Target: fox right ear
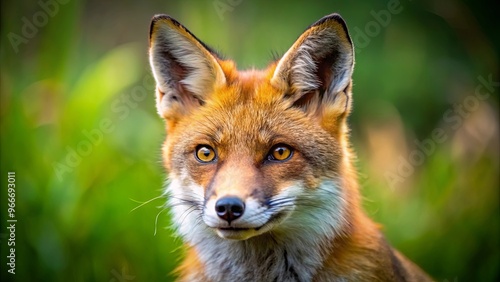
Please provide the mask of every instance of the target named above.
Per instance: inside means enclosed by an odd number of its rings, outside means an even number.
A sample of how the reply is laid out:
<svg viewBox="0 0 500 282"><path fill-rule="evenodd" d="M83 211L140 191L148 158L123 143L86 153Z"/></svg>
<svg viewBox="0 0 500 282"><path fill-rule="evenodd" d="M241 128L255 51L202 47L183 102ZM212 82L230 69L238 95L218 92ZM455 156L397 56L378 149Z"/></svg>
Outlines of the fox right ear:
<svg viewBox="0 0 500 282"><path fill-rule="evenodd" d="M333 120L339 117L346 117L350 110L351 100L351 79L354 62L354 49L345 23L339 14L332 14L324 17L309 27L296 41L293 45L279 61L274 72L271 82L286 93L287 101L309 113L321 113L326 120Z"/></svg>
<svg viewBox="0 0 500 282"><path fill-rule="evenodd" d="M212 51L176 20L166 15L155 15L152 20L150 28L150 44L149 57L151 66L157 85L156 102L158 114L173 124L180 118L195 108L203 104L216 87L224 84L226 80L222 69Z"/></svg>

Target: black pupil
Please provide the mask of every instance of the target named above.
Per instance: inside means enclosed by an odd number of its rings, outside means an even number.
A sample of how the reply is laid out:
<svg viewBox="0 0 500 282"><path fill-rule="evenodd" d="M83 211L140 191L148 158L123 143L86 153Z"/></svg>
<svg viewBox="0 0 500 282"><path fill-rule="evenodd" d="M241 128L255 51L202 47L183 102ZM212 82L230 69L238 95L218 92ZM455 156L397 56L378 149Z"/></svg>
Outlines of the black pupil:
<svg viewBox="0 0 500 282"><path fill-rule="evenodd" d="M208 148L204 148L201 150L203 150L202 154L206 157L209 157L210 155L210 150Z"/></svg>
<svg viewBox="0 0 500 282"><path fill-rule="evenodd" d="M284 153L285 149L283 148L278 148L277 151L280 156L282 156Z"/></svg>

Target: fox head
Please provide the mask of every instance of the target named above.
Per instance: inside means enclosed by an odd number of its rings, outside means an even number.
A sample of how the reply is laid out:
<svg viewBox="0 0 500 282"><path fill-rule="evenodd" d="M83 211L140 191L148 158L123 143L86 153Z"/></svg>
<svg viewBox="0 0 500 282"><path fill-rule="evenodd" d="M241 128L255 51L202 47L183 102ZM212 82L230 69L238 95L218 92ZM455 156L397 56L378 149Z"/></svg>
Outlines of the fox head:
<svg viewBox="0 0 500 282"><path fill-rule="evenodd" d="M153 17L150 30L150 64L157 83L156 104L158 113L165 120L167 136L163 148L163 161L169 173L169 201L177 228L184 238L194 244L209 238L244 240L271 235L275 238L296 231L306 234L317 234L332 236L348 227L349 205L354 204L357 191L349 182L354 178L349 159L348 132L346 120L351 108L352 75L354 60L353 47L345 22L338 14L331 14L311 25L282 57L262 71L251 70L238 71L232 61L223 59L178 22L165 14Z"/></svg>

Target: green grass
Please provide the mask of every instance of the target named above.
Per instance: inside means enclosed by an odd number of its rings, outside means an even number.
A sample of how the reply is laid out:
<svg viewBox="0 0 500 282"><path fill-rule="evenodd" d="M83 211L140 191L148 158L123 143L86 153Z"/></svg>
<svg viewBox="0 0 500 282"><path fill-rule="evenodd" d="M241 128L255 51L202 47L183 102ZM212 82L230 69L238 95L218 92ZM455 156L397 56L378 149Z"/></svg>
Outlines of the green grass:
<svg viewBox="0 0 500 282"><path fill-rule="evenodd" d="M158 1L140 5L132 1L117 2L73 1L61 6L58 13L16 52L9 41L8 33L21 33L22 17L31 18L41 8L23 2L2 3L0 100L1 164L1 225L7 221L6 192L7 171L16 171L16 280L2 269L2 281L118 281L121 274L135 281L171 281L171 273L181 257L180 240L173 238L168 211L164 211L164 198L156 199L135 210L140 204L161 195L166 174L161 164L160 147L165 136L163 123L155 112L152 81L147 62L147 36L149 20L154 13L167 12L183 23L205 42L218 48L243 67L262 67L270 60L272 49L282 54L307 26L325 14L335 11L341 12L353 32L355 27L362 29L374 18L369 12L386 8L386 1L365 2L356 6L344 2L324 4L244 1L219 17L211 1L166 3ZM479 76L498 78L498 65L481 60L495 61L498 39L493 28L482 15L488 13L487 8L460 3L478 22L475 28L488 40L467 42L439 14L428 12L433 7L401 1L404 9L363 48L357 50L357 61L354 79L354 112L350 120L354 147L358 153L365 207L370 216L385 226L384 231L390 242L440 281L498 281L500 277L499 264L499 231L498 86L487 100L461 120L463 125L455 130L442 116L474 92ZM443 128L448 136L400 186L391 189L382 174L397 164L399 154L405 157L416 148L413 139L425 140L435 128ZM5 266L7 253L5 237L2 237L1 263Z"/></svg>

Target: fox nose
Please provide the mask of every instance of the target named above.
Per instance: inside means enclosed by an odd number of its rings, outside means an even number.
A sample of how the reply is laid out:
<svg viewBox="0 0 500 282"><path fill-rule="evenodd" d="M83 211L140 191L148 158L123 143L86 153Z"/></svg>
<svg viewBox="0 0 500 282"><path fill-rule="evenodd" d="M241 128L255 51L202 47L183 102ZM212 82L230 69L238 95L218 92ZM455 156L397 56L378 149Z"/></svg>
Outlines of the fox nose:
<svg viewBox="0 0 500 282"><path fill-rule="evenodd" d="M215 205L215 209L217 214L221 219L226 220L229 224L234 220L242 216L244 212L245 206L244 202L239 198L235 197L223 197L217 201Z"/></svg>

